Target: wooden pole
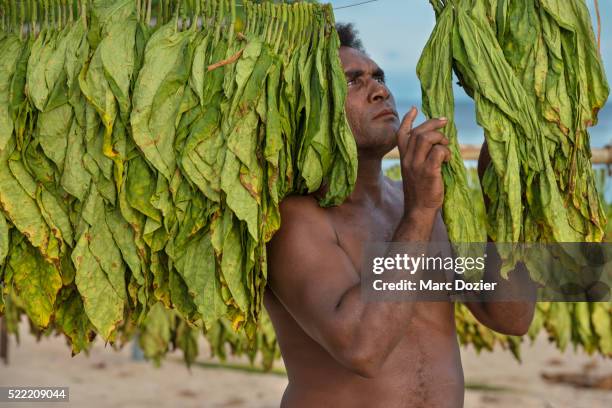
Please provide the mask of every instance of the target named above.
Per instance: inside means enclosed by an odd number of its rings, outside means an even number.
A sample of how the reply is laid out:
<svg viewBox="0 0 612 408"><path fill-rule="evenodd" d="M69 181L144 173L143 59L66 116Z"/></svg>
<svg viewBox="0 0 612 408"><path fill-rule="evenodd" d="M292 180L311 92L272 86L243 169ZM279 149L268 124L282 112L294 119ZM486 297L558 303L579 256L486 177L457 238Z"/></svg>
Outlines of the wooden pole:
<svg viewBox="0 0 612 408"><path fill-rule="evenodd" d="M4 317L0 317L0 358L5 363L3 364L8 365L9 360L8 359L8 336L7 329Z"/></svg>

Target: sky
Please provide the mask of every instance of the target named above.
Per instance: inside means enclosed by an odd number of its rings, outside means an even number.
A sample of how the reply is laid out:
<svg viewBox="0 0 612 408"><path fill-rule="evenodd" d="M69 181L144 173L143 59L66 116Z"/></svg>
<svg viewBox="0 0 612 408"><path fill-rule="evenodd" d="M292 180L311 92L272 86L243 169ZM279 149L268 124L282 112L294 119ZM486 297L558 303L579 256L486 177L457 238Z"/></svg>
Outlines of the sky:
<svg viewBox="0 0 612 408"><path fill-rule="evenodd" d="M435 19L433 10L428 0L379 0L374 2L343 9L336 9L334 13L337 22L352 22L358 30L364 46L370 57L384 69L387 76L389 86L397 101L420 101L420 87L416 74L416 66L423 48L435 24ZM602 55L607 72L612 72L612 0L599 0L602 25ZM331 0L333 8L359 3L365 0ZM457 99L468 98L462 91L455 93ZM585 0L591 9L594 0ZM594 19L595 12L590 12Z"/></svg>

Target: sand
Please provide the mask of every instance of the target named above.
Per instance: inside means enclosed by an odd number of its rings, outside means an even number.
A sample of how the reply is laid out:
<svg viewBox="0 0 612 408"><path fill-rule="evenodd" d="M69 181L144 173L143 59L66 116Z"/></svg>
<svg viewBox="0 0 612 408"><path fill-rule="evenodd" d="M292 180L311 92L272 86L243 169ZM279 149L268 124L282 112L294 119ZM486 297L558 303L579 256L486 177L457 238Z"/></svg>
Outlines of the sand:
<svg viewBox="0 0 612 408"><path fill-rule="evenodd" d="M207 351L203 343L197 365L188 370L181 361L180 352L171 353L158 369L150 363L133 359L133 348L129 345L118 351L98 341L89 355L71 356L63 337L45 338L38 342L27 333L27 327L22 325L21 345L17 345L11 337L8 366L0 365L0 386L67 386L70 390L70 403L0 403L0 408L15 407L19 408L48 406L60 408L65 406L96 408L101 407L239 407L260 408L277 407L287 382L282 374L249 373L242 370L210 367L216 360L207 359ZM559 352L542 337L532 346L523 346L523 364L516 362L509 352L501 350L492 353L484 352L478 356L472 349L461 349L466 382L465 408L491 407L550 408L612 408L612 391L577 388L566 384L551 384L542 379L542 373L554 374L563 373L601 376L612 375L612 361L571 351ZM242 364L245 360L233 360L232 363Z"/></svg>

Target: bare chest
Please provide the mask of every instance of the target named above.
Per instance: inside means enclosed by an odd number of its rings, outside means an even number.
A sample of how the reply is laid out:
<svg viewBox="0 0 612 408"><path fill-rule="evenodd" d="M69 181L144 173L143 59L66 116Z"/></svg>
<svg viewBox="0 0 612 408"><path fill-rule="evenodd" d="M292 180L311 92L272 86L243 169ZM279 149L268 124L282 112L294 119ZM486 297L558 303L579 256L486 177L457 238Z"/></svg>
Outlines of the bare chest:
<svg viewBox="0 0 612 408"><path fill-rule="evenodd" d="M338 209L331 214L338 241L340 245L352 262L356 270L360 270L361 263L363 262L363 257L368 245L377 242L389 242L393 240L393 237L401 219L402 214L401 203L392 203L384 207L365 209L354 209L350 208L342 210Z"/></svg>

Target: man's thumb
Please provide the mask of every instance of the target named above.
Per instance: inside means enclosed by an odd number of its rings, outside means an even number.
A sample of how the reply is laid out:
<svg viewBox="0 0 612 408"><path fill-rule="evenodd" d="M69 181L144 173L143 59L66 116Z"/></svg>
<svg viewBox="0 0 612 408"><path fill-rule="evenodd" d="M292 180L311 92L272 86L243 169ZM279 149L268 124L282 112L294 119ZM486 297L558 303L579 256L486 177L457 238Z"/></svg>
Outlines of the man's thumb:
<svg viewBox="0 0 612 408"><path fill-rule="evenodd" d="M398 138L397 143L399 149L402 153L405 149L409 136L409 134L412 129L413 124L418 114L418 109L414 106L413 106L403 118L399 129L397 133Z"/></svg>

